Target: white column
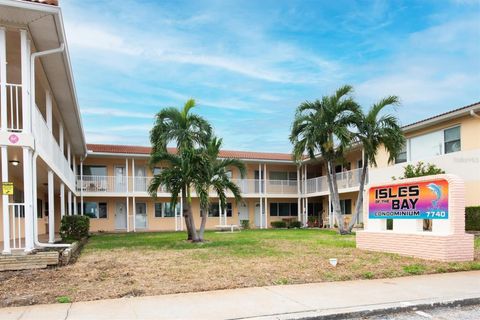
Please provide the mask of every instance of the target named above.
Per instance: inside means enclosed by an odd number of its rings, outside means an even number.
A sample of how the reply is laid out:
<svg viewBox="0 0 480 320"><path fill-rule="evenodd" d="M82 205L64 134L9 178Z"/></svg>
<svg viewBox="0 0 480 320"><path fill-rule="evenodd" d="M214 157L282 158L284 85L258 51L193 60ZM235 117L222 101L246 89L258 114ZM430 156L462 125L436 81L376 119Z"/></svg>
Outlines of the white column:
<svg viewBox="0 0 480 320"><path fill-rule="evenodd" d="M258 184L259 190L259 203L260 205L259 212L260 218L259 216L260 228L261 230L263 227L263 210L262 191L262 168L260 162L259 165L259 180Z"/></svg>
<svg viewBox="0 0 480 320"><path fill-rule="evenodd" d="M54 175L52 170L48 170L48 199L49 203L48 209L49 215L48 219L49 223L49 243L54 243L55 239L55 235L54 234L55 230L54 225L54 213L55 215L54 208Z"/></svg>
<svg viewBox="0 0 480 320"><path fill-rule="evenodd" d="M67 161L70 168L71 166L71 147L70 142L67 142Z"/></svg>
<svg viewBox="0 0 480 320"><path fill-rule="evenodd" d="M2 196L3 225L3 241L4 243L3 254L11 254L10 241L10 223L9 200L9 196L4 194ZM2 178L2 182L8 182L9 178L8 169L8 153L7 146L1 146L1 160Z"/></svg>
<svg viewBox="0 0 480 320"><path fill-rule="evenodd" d="M127 195L126 200L126 206L127 222L127 232L131 231L130 230L130 220L129 222L130 218L129 202L129 198Z"/></svg>
<svg viewBox="0 0 480 320"><path fill-rule="evenodd" d="M23 132L31 132L31 112L32 104L35 105L35 100L34 83L30 84L30 44L28 39L28 35L26 30L20 30L21 52L21 73L22 95L22 118Z"/></svg>
<svg viewBox="0 0 480 320"><path fill-rule="evenodd" d="M298 221L301 221L301 189L300 178L300 174L301 170L299 169L302 167L297 167L297 217Z"/></svg>
<svg viewBox="0 0 480 320"><path fill-rule="evenodd" d="M134 195L132 199L133 209L133 223L132 221L133 226L133 230L135 233L136 229L136 200ZM135 162L133 157L132 159L132 182L133 180L132 187L132 193L135 194Z"/></svg>
<svg viewBox="0 0 480 320"><path fill-rule="evenodd" d="M84 216L83 215L84 213L84 209L83 192L84 187L83 180L83 160L81 160L80 163L80 215Z"/></svg>
<svg viewBox="0 0 480 320"><path fill-rule="evenodd" d="M68 207L67 208L67 213L69 216L72 215L72 193L69 189L68 191L67 202Z"/></svg>
<svg viewBox="0 0 480 320"><path fill-rule="evenodd" d="M264 224L263 222L264 228L268 228L267 220L268 218L268 202L267 183L267 166L265 162L263 171L264 173L264 185L265 195L264 202L265 200L264 211Z"/></svg>
<svg viewBox="0 0 480 320"><path fill-rule="evenodd" d="M180 206L180 230L183 231L183 192L181 193Z"/></svg>
<svg viewBox="0 0 480 320"><path fill-rule="evenodd" d="M329 223L329 227L332 228L333 226L333 218L331 209L332 205L331 196L329 192L328 197L328 211Z"/></svg>
<svg viewBox="0 0 480 320"><path fill-rule="evenodd" d="M53 125L52 106L52 100L51 93L49 90L45 90L46 100L46 120L47 126L51 134L53 131Z"/></svg>
<svg viewBox="0 0 480 320"><path fill-rule="evenodd" d="M33 201L32 197L33 193L32 164L32 152L29 147L23 147L23 180L24 186L25 224L25 252L29 252L34 249L33 228L34 219L33 214Z"/></svg>
<svg viewBox="0 0 480 320"><path fill-rule="evenodd" d="M65 214L65 186L63 182L60 185L60 209L61 217L62 219Z"/></svg>
<svg viewBox="0 0 480 320"><path fill-rule="evenodd" d="M6 60L6 32L4 27L0 27L0 104L1 108L0 112L1 122L1 131L6 131L8 126L7 117L7 97L6 86L7 76L6 69L7 65Z"/></svg>
<svg viewBox="0 0 480 320"><path fill-rule="evenodd" d="M73 199L73 211L74 215L78 215L77 197L74 194Z"/></svg>
<svg viewBox="0 0 480 320"><path fill-rule="evenodd" d="M60 122L59 125L59 145L62 152L64 155L64 130L63 123Z"/></svg>

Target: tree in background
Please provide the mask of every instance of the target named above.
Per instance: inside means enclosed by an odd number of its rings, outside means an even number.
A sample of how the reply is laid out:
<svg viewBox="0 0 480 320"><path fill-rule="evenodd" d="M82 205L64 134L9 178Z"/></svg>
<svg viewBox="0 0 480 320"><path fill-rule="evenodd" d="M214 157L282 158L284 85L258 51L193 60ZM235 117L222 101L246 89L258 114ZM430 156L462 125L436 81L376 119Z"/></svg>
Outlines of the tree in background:
<svg viewBox="0 0 480 320"><path fill-rule="evenodd" d="M395 116L387 113L382 115L382 111L389 106L395 106L399 104L399 99L395 96L390 96L381 100L375 104L365 113L359 109L357 114L357 118L355 122L356 136L356 140L362 144L363 150L363 159L360 177L360 185L356 203L354 213L348 227L348 232L350 232L355 224L362 210L363 204L364 188L369 166L377 166L376 157L379 149L383 147L389 155L388 161L392 163L405 146L405 138L398 120Z"/></svg>
<svg viewBox="0 0 480 320"><path fill-rule="evenodd" d="M355 135L350 129L357 123L360 106L355 102L351 96L353 89L350 85L345 85L337 90L333 95L327 96L323 96L321 100L316 100L312 102L307 101L303 103L297 108L290 135L290 140L293 145L293 154L296 161L302 161L305 152L311 160L315 160L318 154L326 161L327 167L327 179L330 192L332 198L333 210L337 220L339 233L343 234L345 233L343 217L341 210L337 181L335 170L335 164L341 161L344 157L345 150L349 148L354 140Z"/></svg>

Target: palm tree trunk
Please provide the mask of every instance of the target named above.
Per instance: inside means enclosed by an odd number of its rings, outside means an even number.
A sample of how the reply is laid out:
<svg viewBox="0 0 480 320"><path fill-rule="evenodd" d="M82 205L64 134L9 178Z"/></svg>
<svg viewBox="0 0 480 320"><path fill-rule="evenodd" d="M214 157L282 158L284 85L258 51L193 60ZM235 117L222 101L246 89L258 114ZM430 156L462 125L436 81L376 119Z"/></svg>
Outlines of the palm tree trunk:
<svg viewBox="0 0 480 320"><path fill-rule="evenodd" d="M333 162L329 160L327 163L327 178L329 185L331 195L333 199L332 203L335 216L337 220L339 234L345 234L344 225L344 221L343 216L341 212L341 209L337 183L336 174L334 170Z"/></svg>
<svg viewBox="0 0 480 320"><path fill-rule="evenodd" d="M200 229L198 235L199 241L202 242L204 241L204 233L207 220L208 213L207 209L204 208L201 212L201 222Z"/></svg>
<svg viewBox="0 0 480 320"><path fill-rule="evenodd" d="M358 218L363 207L363 200L365 183L368 170L368 162L367 158L366 158L363 165L361 174L360 181L359 191L355 208L354 215L348 227L348 230L349 234L352 230Z"/></svg>
<svg viewBox="0 0 480 320"><path fill-rule="evenodd" d="M189 215L191 214L191 210L190 205L186 196L186 187L182 187L182 195L183 195L182 199L182 203L183 211L182 213L184 217L186 229L187 229L187 240L191 240L193 239L193 235L191 232L191 225Z"/></svg>

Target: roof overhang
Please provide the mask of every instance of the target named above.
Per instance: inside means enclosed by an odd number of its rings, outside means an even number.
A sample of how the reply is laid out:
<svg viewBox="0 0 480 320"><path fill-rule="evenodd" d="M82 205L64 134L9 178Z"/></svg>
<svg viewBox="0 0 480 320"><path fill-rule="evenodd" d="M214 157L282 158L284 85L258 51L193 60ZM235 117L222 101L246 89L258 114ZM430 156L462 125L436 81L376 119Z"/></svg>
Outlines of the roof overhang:
<svg viewBox="0 0 480 320"><path fill-rule="evenodd" d="M24 28L28 29L31 36L34 48L38 51L43 51L51 49L58 48L62 43L65 44L65 49L62 53L49 55L40 58L52 92L60 112L65 129L70 137L75 137L75 139L71 139L72 153L79 155L85 155L87 151L85 137L80 114L73 75L66 38L61 10L58 6L15 0L0 0L0 20L13 27Z"/></svg>
<svg viewBox="0 0 480 320"><path fill-rule="evenodd" d="M472 112L476 113L480 112L480 103L476 103L469 106L448 112L444 114L437 116L405 126L402 129L404 133L408 133L422 129L451 120L462 117L471 115Z"/></svg>

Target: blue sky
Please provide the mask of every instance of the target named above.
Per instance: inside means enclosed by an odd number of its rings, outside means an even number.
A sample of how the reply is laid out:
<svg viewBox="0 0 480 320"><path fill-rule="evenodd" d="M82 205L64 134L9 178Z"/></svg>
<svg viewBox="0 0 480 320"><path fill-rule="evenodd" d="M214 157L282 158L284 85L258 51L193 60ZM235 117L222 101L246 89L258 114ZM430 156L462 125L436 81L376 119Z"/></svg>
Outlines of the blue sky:
<svg viewBox="0 0 480 320"><path fill-rule="evenodd" d="M87 142L98 143L149 145L148 133L152 125L154 114L165 106L180 106L192 96L199 104L196 111L211 122L217 135L224 138L224 149L291 152L288 136L295 109L302 101L317 99L344 84L354 85L356 99L365 109L385 95L398 95L403 103L395 111L403 124L411 122L480 100L480 0L436 1L256 1L252 0L240 1L110 1L68 0L61 3Z"/></svg>

